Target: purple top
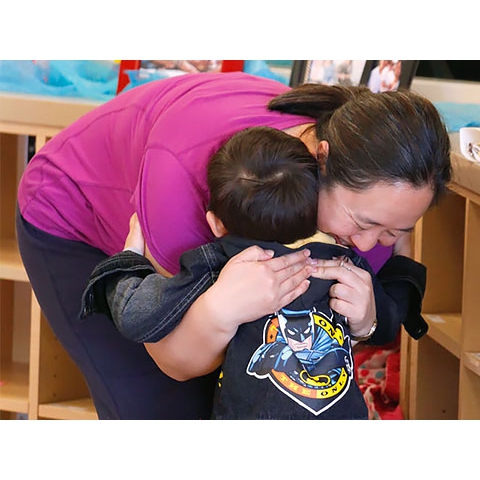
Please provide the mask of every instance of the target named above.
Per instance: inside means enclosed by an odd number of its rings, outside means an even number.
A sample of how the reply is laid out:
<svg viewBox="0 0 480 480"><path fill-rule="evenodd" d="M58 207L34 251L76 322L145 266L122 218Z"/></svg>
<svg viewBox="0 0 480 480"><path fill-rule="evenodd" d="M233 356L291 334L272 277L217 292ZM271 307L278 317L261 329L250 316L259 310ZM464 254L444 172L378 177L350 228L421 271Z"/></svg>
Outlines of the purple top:
<svg viewBox="0 0 480 480"><path fill-rule="evenodd" d="M27 221L52 235L84 242L110 255L122 250L129 228L129 218L136 210L150 251L161 266L171 273L177 273L179 256L186 250L214 239L205 218L209 197L206 180L206 166L211 155L234 133L251 126L268 126L282 130L293 126L313 122L310 118L267 111L266 106L272 98L289 90L287 86L272 80L239 72L189 74L148 83L125 92L88 113L59 133L44 146L28 164L19 186L18 199L20 211ZM373 266L375 256L366 255Z"/></svg>

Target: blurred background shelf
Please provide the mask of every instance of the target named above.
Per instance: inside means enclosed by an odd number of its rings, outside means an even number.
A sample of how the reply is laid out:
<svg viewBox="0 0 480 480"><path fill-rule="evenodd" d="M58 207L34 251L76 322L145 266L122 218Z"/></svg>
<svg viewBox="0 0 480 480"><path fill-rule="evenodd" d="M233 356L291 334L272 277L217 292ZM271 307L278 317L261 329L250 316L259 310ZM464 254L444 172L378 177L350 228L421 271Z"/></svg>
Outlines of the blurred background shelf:
<svg viewBox="0 0 480 480"><path fill-rule="evenodd" d="M480 291L479 287L480 253L480 165L466 159L455 151L458 147L458 133L451 135L453 148L452 159L454 175L447 194L417 222L414 233L414 258L427 266L427 287L423 304L423 314L429 325L429 330L426 336L416 341L402 333L402 344L401 384L403 388L401 403L405 417L411 419L480 419Z"/></svg>
<svg viewBox="0 0 480 480"><path fill-rule="evenodd" d="M64 420L97 420L98 417L91 398L82 398L54 403L39 405L39 417L44 418Z"/></svg>
<svg viewBox="0 0 480 480"><path fill-rule="evenodd" d="M54 419L98 419L83 376L55 337L44 317L34 295L20 257L15 235L15 215L17 186L30 156L67 125L100 103L73 99L57 99L15 94L0 93L0 316L0 419L26 418L31 419L49 418Z"/></svg>
<svg viewBox="0 0 480 480"><path fill-rule="evenodd" d="M424 314L425 319L429 325L428 335L440 345L446 349L456 357L459 358L461 354L461 314L440 313L438 314Z"/></svg>
<svg viewBox="0 0 480 480"><path fill-rule="evenodd" d="M16 412L28 414L28 409L29 397L28 393L29 379L29 369L28 364L16 362L2 362L0 373L0 411Z"/></svg>
<svg viewBox="0 0 480 480"><path fill-rule="evenodd" d="M464 364L467 368L478 376L480 377L480 352L465 352L463 355L463 360Z"/></svg>
<svg viewBox="0 0 480 480"><path fill-rule="evenodd" d="M8 239L3 239L0 245L0 278L5 279L24 282L28 282L29 280L23 265L18 249L17 243L14 238L6 238Z"/></svg>

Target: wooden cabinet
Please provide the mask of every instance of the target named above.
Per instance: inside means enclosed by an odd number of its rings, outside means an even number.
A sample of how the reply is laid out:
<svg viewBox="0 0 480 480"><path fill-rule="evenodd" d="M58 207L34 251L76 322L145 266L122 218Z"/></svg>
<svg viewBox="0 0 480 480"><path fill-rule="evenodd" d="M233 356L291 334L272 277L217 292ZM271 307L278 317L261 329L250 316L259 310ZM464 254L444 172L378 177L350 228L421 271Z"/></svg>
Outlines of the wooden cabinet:
<svg viewBox="0 0 480 480"><path fill-rule="evenodd" d="M58 341L44 318L31 288L18 251L15 235L15 215L17 186L28 157L28 137L35 139L35 151L60 130L98 104L81 101L68 101L31 96L0 94L0 324L0 419L24 418L35 419L96 419L97 415L82 375Z"/></svg>
<svg viewBox="0 0 480 480"><path fill-rule="evenodd" d="M407 338L406 334L402 332L401 403L405 417L411 419L480 419L480 165L466 160L459 154L453 152L454 179L447 195L418 222L414 235L414 245L415 259L427 265L427 287L423 307L424 316L429 324L429 333L418 341ZM452 136L453 151L458 151L458 134Z"/></svg>

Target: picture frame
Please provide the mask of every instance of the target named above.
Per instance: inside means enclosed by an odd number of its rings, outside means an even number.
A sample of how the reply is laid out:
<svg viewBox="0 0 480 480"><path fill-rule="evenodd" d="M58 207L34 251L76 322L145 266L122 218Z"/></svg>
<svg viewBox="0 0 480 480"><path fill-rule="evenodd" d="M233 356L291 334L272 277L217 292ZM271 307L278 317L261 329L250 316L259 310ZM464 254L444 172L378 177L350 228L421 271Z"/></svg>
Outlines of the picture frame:
<svg viewBox="0 0 480 480"><path fill-rule="evenodd" d="M392 90L406 90L410 89L414 77L419 63L419 60L369 60L366 64L360 83L367 86L375 93Z"/></svg>
<svg viewBox="0 0 480 480"><path fill-rule="evenodd" d="M365 67L371 69L367 60L301 60L299 61L294 61L291 78L290 86L295 86L306 83L316 83L330 85L338 84L341 85L360 85L365 73Z"/></svg>
<svg viewBox="0 0 480 480"><path fill-rule="evenodd" d="M418 66L419 61L415 60L303 60L294 62L290 85L291 87L306 83L311 83L349 85L366 85L375 93L388 90L409 89ZM385 78L383 85L379 77L379 71L381 67ZM388 75L386 68L392 69ZM326 65L330 70L326 71Z"/></svg>

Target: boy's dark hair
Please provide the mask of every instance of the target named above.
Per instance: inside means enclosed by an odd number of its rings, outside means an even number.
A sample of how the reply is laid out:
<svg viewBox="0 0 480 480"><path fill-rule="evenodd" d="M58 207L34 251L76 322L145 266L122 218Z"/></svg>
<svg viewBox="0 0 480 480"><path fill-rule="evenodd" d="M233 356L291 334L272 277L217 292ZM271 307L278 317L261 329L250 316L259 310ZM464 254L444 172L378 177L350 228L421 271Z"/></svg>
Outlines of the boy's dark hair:
<svg viewBox="0 0 480 480"><path fill-rule="evenodd" d="M301 140L281 131L268 127L252 127L235 134L212 157L208 166L208 184L210 192L210 203L209 208L223 223L229 233L254 240L273 241L287 244L314 234L316 230L319 183L318 163Z"/></svg>

